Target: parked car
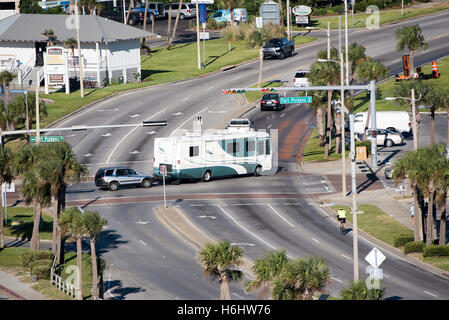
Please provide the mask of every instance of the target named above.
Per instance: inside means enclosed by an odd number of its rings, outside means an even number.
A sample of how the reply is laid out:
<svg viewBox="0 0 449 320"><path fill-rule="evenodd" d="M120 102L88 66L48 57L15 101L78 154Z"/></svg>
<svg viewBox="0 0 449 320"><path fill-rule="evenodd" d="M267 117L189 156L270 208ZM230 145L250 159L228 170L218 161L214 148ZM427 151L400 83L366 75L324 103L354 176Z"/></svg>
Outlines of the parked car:
<svg viewBox="0 0 449 320"><path fill-rule="evenodd" d="M385 129L396 132L409 134L411 131L411 122L409 114L407 111L377 111L376 114L376 127L379 129ZM365 128L367 116L367 112L362 112L354 114L354 132L363 134ZM370 124L368 122L368 127Z"/></svg>
<svg viewBox="0 0 449 320"><path fill-rule="evenodd" d="M101 10L100 12L100 16L109 19L120 22L124 23L124 15L122 7L114 7L109 10ZM142 24L143 22L144 17L143 13L138 11L134 9L129 12L131 13L130 14L128 20L128 24L133 25ZM125 11L125 16L127 13L127 11Z"/></svg>
<svg viewBox="0 0 449 320"><path fill-rule="evenodd" d="M281 110L285 108L285 105L281 104L280 103L280 94L278 93L268 93L270 94L266 94L261 98L260 103L261 111L270 110Z"/></svg>
<svg viewBox="0 0 449 320"><path fill-rule="evenodd" d="M307 78L309 71L307 70L298 70L295 75L294 82L294 86L298 87L309 86L308 78Z"/></svg>
<svg viewBox="0 0 449 320"><path fill-rule="evenodd" d="M181 12L179 18L179 19L183 20L186 18L191 18L196 17L196 4L194 3L183 3L181 8ZM172 3L171 8L172 8L171 13L172 18L176 18L178 9L179 7L179 3ZM165 17L168 17L169 11L169 5L165 5Z"/></svg>
<svg viewBox="0 0 449 320"><path fill-rule="evenodd" d="M165 9L163 3L159 2L149 2L148 4L147 19L151 19L152 14L155 18L165 18ZM134 8L140 12L145 13L145 2L142 2L140 6L141 7Z"/></svg>
<svg viewBox="0 0 449 320"><path fill-rule="evenodd" d="M403 144L403 137L401 133L388 130L384 129L377 129L377 134L376 138L377 144L378 146L382 146L391 147L395 145L399 145ZM371 129L369 133L367 134L371 134Z"/></svg>
<svg viewBox="0 0 449 320"><path fill-rule="evenodd" d="M125 185L134 185L139 186L144 188L148 188L152 186L153 177L149 175L138 172L133 169L125 167L105 167L98 169L95 175L95 185L103 189L108 189L112 191L118 190L120 186Z"/></svg>
<svg viewBox="0 0 449 320"><path fill-rule="evenodd" d="M230 22L231 20L231 12L228 8L223 10L219 10L209 17L208 19L213 19L217 22ZM242 22L244 23L248 22L248 14L246 8L235 8L233 13L234 15L234 20L237 24Z"/></svg>
<svg viewBox="0 0 449 320"><path fill-rule="evenodd" d="M266 45L263 48L263 58L270 57L278 57L279 59L283 59L288 56L293 56L294 50L294 45L293 41L288 41L287 38L275 38L267 41Z"/></svg>

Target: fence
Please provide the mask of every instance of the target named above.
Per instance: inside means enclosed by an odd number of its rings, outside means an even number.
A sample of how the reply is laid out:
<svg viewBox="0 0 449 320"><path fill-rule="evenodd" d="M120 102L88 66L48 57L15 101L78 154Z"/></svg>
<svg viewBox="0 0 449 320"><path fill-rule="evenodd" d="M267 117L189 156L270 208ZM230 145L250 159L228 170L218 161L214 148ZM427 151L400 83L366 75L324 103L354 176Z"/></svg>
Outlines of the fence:
<svg viewBox="0 0 449 320"><path fill-rule="evenodd" d="M56 256L55 259L51 268L51 274L50 281L52 285L54 285L64 293L68 294L76 299L77 297L77 290L76 286L70 283L69 281L65 280L61 277L55 273L55 268L54 268L56 261Z"/></svg>

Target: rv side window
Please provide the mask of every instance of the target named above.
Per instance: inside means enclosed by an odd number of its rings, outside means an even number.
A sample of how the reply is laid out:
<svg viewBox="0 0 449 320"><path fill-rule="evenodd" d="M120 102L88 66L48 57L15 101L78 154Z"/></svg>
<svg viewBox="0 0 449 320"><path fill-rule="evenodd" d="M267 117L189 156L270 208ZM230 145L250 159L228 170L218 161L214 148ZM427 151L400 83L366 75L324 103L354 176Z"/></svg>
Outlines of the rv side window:
<svg viewBox="0 0 449 320"><path fill-rule="evenodd" d="M264 155L265 153L264 147L265 143L264 141L258 141L258 155Z"/></svg>
<svg viewBox="0 0 449 320"><path fill-rule="evenodd" d="M191 146L189 149L189 153L190 157L195 157L199 155L199 147L197 146Z"/></svg>
<svg viewBox="0 0 449 320"><path fill-rule="evenodd" d="M254 153L255 151L255 141L246 141L246 152L249 153Z"/></svg>
<svg viewBox="0 0 449 320"><path fill-rule="evenodd" d="M266 155L269 155L270 153L270 140L266 140Z"/></svg>
<svg viewBox="0 0 449 320"><path fill-rule="evenodd" d="M238 153L239 151L239 143L235 142L228 142L226 146L226 149L227 153L234 154Z"/></svg>

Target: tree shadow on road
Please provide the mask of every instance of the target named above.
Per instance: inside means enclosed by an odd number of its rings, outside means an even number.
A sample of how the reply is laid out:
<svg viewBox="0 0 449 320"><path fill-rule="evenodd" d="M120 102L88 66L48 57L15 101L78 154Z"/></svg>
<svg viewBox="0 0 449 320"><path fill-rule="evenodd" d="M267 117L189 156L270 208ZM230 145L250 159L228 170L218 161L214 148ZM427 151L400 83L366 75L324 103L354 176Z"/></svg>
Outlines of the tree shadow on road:
<svg viewBox="0 0 449 320"><path fill-rule="evenodd" d="M105 294L105 298L106 298L114 300L123 300L125 299L127 295L142 292L146 292L146 290L142 288L134 287L123 287L122 281L118 280L106 280L104 283L104 287L106 291Z"/></svg>

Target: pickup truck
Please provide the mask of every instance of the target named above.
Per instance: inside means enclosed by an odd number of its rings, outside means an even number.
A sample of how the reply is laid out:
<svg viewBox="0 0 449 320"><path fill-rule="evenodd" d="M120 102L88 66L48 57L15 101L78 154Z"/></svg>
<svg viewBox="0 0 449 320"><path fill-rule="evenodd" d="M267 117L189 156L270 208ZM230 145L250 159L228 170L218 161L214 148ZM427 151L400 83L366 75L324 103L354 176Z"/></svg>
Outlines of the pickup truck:
<svg viewBox="0 0 449 320"><path fill-rule="evenodd" d="M155 8L154 9L154 4L152 9L149 5L149 7L147 11L147 19L150 20L151 20L152 15L155 18L160 18L165 16L164 13L165 12L160 11ZM139 7L134 7L133 10L140 12L143 16L145 12L145 5L144 3ZM163 5L162 8L163 10Z"/></svg>
<svg viewBox="0 0 449 320"><path fill-rule="evenodd" d="M294 50L294 42L292 41L288 41L287 38L275 38L267 41L267 42L263 48L263 58L270 57L278 57L279 59L283 59L288 56L293 56Z"/></svg>

